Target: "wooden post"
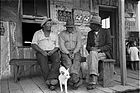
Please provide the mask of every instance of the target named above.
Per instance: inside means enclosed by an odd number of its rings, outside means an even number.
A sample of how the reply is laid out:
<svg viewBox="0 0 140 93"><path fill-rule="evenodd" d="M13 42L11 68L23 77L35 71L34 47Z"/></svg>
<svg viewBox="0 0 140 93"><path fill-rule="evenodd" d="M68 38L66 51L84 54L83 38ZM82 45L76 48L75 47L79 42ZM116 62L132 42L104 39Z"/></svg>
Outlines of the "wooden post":
<svg viewBox="0 0 140 93"><path fill-rule="evenodd" d="M92 0L90 0L90 12L93 12L93 4Z"/></svg>
<svg viewBox="0 0 140 93"><path fill-rule="evenodd" d="M121 79L122 85L125 85L126 83L127 78L126 75L127 77L126 72L127 74L126 67L126 56L125 41L125 20L124 15L125 17L124 12L125 12L124 9L124 0L119 0L119 48L120 60L121 74Z"/></svg>
<svg viewBox="0 0 140 93"><path fill-rule="evenodd" d="M47 15L45 16L50 17L50 0L46 0L47 5L46 9L47 7L47 12L46 10L47 14Z"/></svg>

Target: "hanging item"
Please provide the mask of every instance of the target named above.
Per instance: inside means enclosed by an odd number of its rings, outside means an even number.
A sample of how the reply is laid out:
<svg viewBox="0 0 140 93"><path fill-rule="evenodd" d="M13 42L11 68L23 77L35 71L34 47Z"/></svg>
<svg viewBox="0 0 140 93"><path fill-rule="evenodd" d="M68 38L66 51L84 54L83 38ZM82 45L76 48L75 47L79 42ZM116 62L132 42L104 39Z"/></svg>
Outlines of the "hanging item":
<svg viewBox="0 0 140 93"><path fill-rule="evenodd" d="M72 13L70 11L62 10L58 10L57 14L58 12L58 20L64 22L65 22L69 19L72 19Z"/></svg>
<svg viewBox="0 0 140 93"><path fill-rule="evenodd" d="M73 15L74 13L74 20L75 24L78 24L76 25L81 24L88 24L90 20L91 16L90 12L86 11L78 10L75 9Z"/></svg>
<svg viewBox="0 0 140 93"><path fill-rule="evenodd" d="M0 23L0 35L3 36L4 36L5 31L4 24L1 20Z"/></svg>

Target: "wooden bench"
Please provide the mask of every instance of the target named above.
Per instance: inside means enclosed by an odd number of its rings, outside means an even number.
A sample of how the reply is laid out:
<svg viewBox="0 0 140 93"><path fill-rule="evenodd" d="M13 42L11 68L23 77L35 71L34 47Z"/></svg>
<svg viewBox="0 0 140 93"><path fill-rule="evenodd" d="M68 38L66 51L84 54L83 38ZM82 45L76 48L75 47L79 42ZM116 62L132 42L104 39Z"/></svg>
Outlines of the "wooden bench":
<svg viewBox="0 0 140 93"><path fill-rule="evenodd" d="M11 59L9 63L11 65L13 65L14 71L14 78L15 82L19 81L20 79L20 75L25 72L29 70L36 65L39 65L37 61L37 59ZM24 69L21 73L20 69L20 66L25 66L26 65L30 66L25 70ZM85 56L84 58L83 56L81 59L81 62L85 62L86 60Z"/></svg>
<svg viewBox="0 0 140 93"><path fill-rule="evenodd" d="M99 72L101 72L99 76L99 79L102 81L99 81L102 86L105 87L109 87L113 86L114 76L114 71L115 73L114 69L114 65L115 61L114 59L103 59L105 60L100 60L99 63Z"/></svg>
<svg viewBox="0 0 140 93"><path fill-rule="evenodd" d="M102 72L100 76L101 79L102 77L102 79L101 83L103 87L113 86L111 84L113 80L114 74L114 66L115 60L113 59L105 59L100 61L99 62L100 65L99 69L100 67L100 72ZM11 59L9 63L9 64L14 66L14 79L16 83L20 78L20 74L21 74L26 71L20 72L19 67L21 66L30 65L30 67L26 70L28 70L35 66L35 65L39 65L37 61L37 59ZM86 58L84 57L82 57L81 60L81 62L86 62Z"/></svg>
<svg viewBox="0 0 140 93"><path fill-rule="evenodd" d="M114 79L114 71L115 73L114 68L115 60L113 59L103 59L105 60L100 60L99 63L98 67L99 66L98 68L99 72L98 83L104 87L108 87L113 86L114 81L113 83ZM87 71L88 70L87 67L83 67L85 68L82 68L82 77L83 75L85 79L87 74L88 74ZM81 62L86 62L86 59L85 58L81 58L84 60Z"/></svg>
<svg viewBox="0 0 140 93"><path fill-rule="evenodd" d="M38 65L37 59L11 59L9 63L11 65L13 65L14 71L14 79L16 83L20 78L20 75L33 67L36 65ZM21 72L20 71L20 66L25 66L26 65L30 66L26 69L26 71L25 70Z"/></svg>

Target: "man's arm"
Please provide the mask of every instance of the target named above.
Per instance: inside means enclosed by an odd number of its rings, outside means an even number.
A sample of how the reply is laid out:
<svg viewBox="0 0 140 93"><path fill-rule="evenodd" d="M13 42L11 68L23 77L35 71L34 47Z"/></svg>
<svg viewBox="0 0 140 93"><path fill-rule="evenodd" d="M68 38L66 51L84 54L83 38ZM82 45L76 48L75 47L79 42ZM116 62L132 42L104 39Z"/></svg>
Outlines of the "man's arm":
<svg viewBox="0 0 140 93"><path fill-rule="evenodd" d="M59 37L59 44L60 50L64 53L69 54L69 52L66 48L64 44L65 42L61 36L62 34L60 32Z"/></svg>
<svg viewBox="0 0 140 93"><path fill-rule="evenodd" d="M106 38L105 36L106 40L104 41L106 41L105 45L101 47L100 46L101 51L107 51L111 49L111 35L109 30L107 30L106 33Z"/></svg>
<svg viewBox="0 0 140 93"><path fill-rule="evenodd" d="M90 51L91 49L91 41L90 36L88 31L87 40L86 48L89 54Z"/></svg>
<svg viewBox="0 0 140 93"><path fill-rule="evenodd" d="M77 42L77 43L76 47L73 52L74 54L78 52L80 49L82 45L81 33L79 31L77 37L78 35L77 39L78 37Z"/></svg>
<svg viewBox="0 0 140 93"><path fill-rule="evenodd" d="M38 45L34 44L31 44L31 46L35 51L39 52L45 56L47 56L47 52L41 49Z"/></svg>
<svg viewBox="0 0 140 93"><path fill-rule="evenodd" d="M56 36L55 41L55 48L48 53L48 55L51 55L59 49L58 38L59 40L58 35L59 34L55 34L55 38Z"/></svg>

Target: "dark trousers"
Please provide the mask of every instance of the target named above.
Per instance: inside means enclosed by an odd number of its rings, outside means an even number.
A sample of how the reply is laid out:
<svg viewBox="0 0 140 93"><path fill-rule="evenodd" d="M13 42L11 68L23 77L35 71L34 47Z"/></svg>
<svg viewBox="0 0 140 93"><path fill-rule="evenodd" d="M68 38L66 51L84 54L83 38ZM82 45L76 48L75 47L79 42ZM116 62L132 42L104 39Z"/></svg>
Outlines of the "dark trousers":
<svg viewBox="0 0 140 93"><path fill-rule="evenodd" d="M74 59L71 59L67 54L63 53L61 53L61 57L62 63L65 67L70 69L70 74L74 73L78 75L79 77L80 68L80 64L81 56L80 52L77 52L76 54L75 52Z"/></svg>
<svg viewBox="0 0 140 93"><path fill-rule="evenodd" d="M51 79L57 79L59 74L60 60L60 53L58 52L53 53L51 56L45 56L38 52L36 53L37 59L41 68L43 77L44 77L45 81ZM49 67L49 64L51 64L51 67Z"/></svg>

